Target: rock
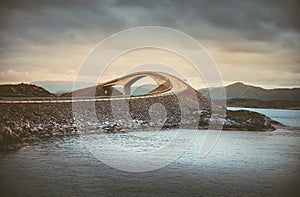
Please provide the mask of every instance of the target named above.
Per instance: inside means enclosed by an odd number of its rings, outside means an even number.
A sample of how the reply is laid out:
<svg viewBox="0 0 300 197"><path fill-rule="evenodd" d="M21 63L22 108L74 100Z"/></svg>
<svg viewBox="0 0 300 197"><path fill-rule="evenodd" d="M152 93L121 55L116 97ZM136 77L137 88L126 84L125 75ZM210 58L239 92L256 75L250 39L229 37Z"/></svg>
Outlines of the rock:
<svg viewBox="0 0 300 197"><path fill-rule="evenodd" d="M43 131L44 130L42 126L41 125L37 127L38 131Z"/></svg>
<svg viewBox="0 0 300 197"><path fill-rule="evenodd" d="M30 129L31 133L35 133L38 132L38 128L36 127L34 127Z"/></svg>
<svg viewBox="0 0 300 197"><path fill-rule="evenodd" d="M244 110L233 111L227 110L226 115L226 120L223 129L226 130L236 130L257 131L274 131L275 129L274 125L278 125L283 126L279 122L272 120L264 115L259 113L250 111Z"/></svg>
<svg viewBox="0 0 300 197"><path fill-rule="evenodd" d="M21 148L26 145L25 144L24 141L21 139L19 135L14 132L9 128L5 127L1 132L0 130L0 150L3 151L17 150Z"/></svg>

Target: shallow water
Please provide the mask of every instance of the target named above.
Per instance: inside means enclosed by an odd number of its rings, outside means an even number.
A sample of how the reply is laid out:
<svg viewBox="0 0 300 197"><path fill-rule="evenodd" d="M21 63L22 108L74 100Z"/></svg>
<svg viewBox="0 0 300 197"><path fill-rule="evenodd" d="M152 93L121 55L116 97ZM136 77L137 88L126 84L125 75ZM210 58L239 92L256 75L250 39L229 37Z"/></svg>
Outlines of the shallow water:
<svg viewBox="0 0 300 197"><path fill-rule="evenodd" d="M48 141L36 146L28 146L17 152L0 155L0 177L1 193L7 195L39 195L53 196L64 195L78 195L82 196L101 195L135 195L192 196L207 195L211 196L220 195L247 195L251 196L264 195L299 195L300 167L300 131L296 129L283 129L273 132L261 132L223 131L214 149L204 158L199 157L199 148L207 131L197 131L196 137L190 146L181 157L166 166L154 171L134 173L118 170L108 166L97 159L84 145L80 137L71 137L53 141ZM140 151L152 151L158 150L173 137L176 132L185 132L187 136L192 133L184 130L171 130L155 133L143 132L130 133L135 137L130 137L126 134L110 134L109 138L113 141L122 144L127 150ZM101 146L100 140L109 136L98 134L89 135L91 145ZM163 151L155 159L159 160L166 157L168 153ZM118 155L122 159L136 159L126 155ZM146 136L146 140L142 141L138 138Z"/></svg>

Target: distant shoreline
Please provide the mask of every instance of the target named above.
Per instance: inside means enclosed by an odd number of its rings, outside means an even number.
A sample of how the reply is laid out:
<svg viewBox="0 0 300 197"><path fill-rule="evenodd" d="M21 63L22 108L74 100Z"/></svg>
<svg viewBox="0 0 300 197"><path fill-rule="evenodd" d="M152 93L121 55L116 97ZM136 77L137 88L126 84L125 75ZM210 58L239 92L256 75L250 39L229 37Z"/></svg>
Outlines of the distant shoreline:
<svg viewBox="0 0 300 197"><path fill-rule="evenodd" d="M252 108L256 108L275 109L279 109L296 110L300 110L300 101L292 101L274 100L270 101L270 100L248 99L242 98L235 98L231 99L228 99L227 102L227 107L235 107Z"/></svg>

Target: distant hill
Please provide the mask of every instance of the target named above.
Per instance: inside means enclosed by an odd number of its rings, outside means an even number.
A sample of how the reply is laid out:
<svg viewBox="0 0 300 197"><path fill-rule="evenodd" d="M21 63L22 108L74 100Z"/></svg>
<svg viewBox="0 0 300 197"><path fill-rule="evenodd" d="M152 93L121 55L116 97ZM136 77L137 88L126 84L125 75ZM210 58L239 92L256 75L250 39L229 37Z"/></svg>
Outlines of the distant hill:
<svg viewBox="0 0 300 197"><path fill-rule="evenodd" d="M35 85L26 84L20 83L22 84L10 85L0 85L0 97L55 97L55 95L42 88Z"/></svg>
<svg viewBox="0 0 300 197"><path fill-rule="evenodd" d="M265 89L263 88L250 85L246 85L242 83L238 82L233 84L232 84L225 87L227 99L238 98L252 99L267 100L275 100L296 101L300 101L300 88L293 88L291 89L287 88L269 89ZM205 89L200 89L199 92L205 97L210 99L210 94L208 88L203 88ZM213 91L217 94L221 93L220 92L220 87L215 87L217 88L213 88ZM219 98L217 99L221 99L223 98Z"/></svg>
<svg viewBox="0 0 300 197"><path fill-rule="evenodd" d="M30 83L41 87L42 87L48 91L52 93L58 94L65 93L73 91L73 87L74 83L73 81L38 81L36 82L32 82ZM82 82L80 83L76 83L77 89L79 89L89 87L93 85L94 84L86 82Z"/></svg>

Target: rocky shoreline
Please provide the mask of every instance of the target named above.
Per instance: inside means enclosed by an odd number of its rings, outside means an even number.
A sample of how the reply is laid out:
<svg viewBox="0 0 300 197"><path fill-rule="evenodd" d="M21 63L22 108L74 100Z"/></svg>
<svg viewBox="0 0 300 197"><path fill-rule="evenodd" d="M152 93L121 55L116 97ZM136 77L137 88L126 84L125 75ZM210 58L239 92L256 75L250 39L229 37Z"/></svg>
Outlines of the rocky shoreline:
<svg viewBox="0 0 300 197"><path fill-rule="evenodd" d="M102 133L125 132L143 130L184 128L189 129L198 129L200 130L208 128L211 116L210 104L201 97L197 98L200 104L201 111L196 111L187 107L179 109L178 95L169 95L162 97L154 97L146 99L133 99L128 101L128 105L130 109L130 119L126 119L116 118L121 116L124 111L121 107L113 111L111 101L91 102L78 103L78 109L82 109L80 116L74 114L72 103L64 103L4 104L0 104L1 117L0 120L0 150L16 150L28 144L34 143L40 140L48 139L73 135L78 135L78 132L98 132ZM242 110L238 111L232 111L226 110L226 117L219 120L224 123L223 130L258 131L271 131L275 130L275 126L281 124L259 113ZM165 107L166 115L165 120L156 120L154 123L149 115L150 106L156 103L160 103ZM90 116L93 108L97 115L97 121L93 120ZM187 105L194 100L186 95L183 95ZM187 117L184 121L180 118L182 113L185 113Z"/></svg>

